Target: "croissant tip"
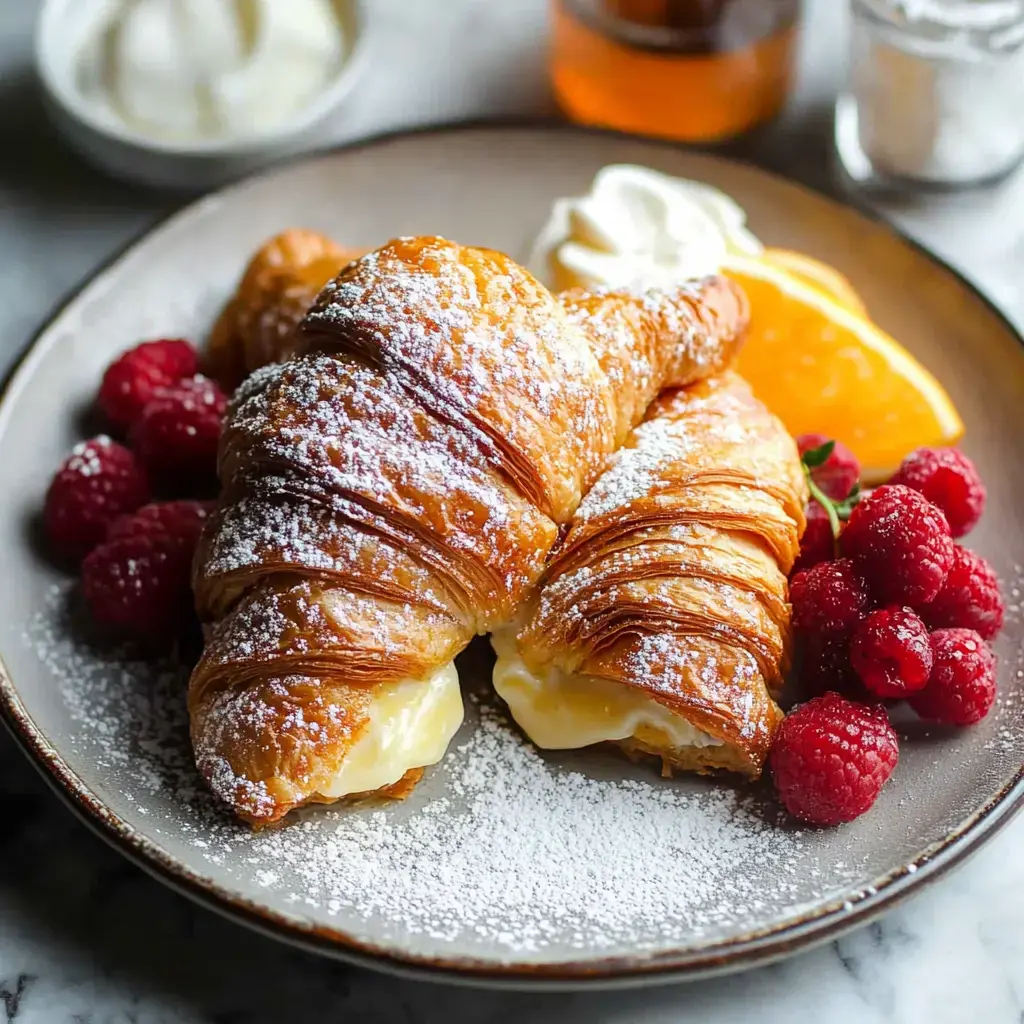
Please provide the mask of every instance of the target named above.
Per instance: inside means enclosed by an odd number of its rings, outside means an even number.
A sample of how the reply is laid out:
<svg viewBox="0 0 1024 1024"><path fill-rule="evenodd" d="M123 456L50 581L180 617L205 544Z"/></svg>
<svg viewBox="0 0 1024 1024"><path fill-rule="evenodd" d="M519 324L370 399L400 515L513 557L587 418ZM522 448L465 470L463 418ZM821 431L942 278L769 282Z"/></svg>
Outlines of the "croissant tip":
<svg viewBox="0 0 1024 1024"><path fill-rule="evenodd" d="M217 755L212 755L197 759L197 766L212 792L231 808L234 813L257 830L274 824L284 817L292 808L293 804L280 802L271 794L265 782L261 780L254 781L242 775L237 774L225 758Z"/></svg>

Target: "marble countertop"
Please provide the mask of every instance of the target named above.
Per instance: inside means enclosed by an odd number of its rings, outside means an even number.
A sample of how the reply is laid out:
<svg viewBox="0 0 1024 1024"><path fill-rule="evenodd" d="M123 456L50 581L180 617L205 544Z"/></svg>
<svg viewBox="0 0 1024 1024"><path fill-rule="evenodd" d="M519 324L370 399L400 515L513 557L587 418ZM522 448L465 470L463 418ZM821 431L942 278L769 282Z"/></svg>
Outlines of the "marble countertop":
<svg viewBox="0 0 1024 1024"><path fill-rule="evenodd" d="M493 993L404 982L300 954L218 918L165 888L122 859L70 816L7 738L0 733L0 1021L39 1024L62 1021L96 1024L263 1024L330 1020L425 1023L470 1021L587 1022L591 1024L829 1021L833 1024L984 1022L1014 1024L1024 1021L1024 817L1018 818L966 865L871 926L811 953L748 974L691 985L612 994L544 995ZM59 298L128 239L179 203L105 180L63 149L46 124L31 72L31 32L36 4L27 0L0 3L0 217L0 365L7 366ZM548 115L554 112L544 73L545 0L499 4L482 0L375 0L369 7L373 70L324 138L339 141L410 124L470 117ZM961 268L1018 323L1024 323L1024 177L1018 176L993 191L889 203L881 211ZM785 118L768 134L737 149L743 156L831 191L829 122L844 50L843 5L833 0L808 0L808 28L798 91Z"/></svg>

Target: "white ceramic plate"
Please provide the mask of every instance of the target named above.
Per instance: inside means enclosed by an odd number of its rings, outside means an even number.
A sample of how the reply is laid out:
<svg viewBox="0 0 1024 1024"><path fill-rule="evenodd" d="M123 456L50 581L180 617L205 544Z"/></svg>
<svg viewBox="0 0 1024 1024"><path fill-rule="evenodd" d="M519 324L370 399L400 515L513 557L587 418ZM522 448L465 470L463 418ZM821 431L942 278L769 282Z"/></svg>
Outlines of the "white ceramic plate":
<svg viewBox="0 0 1024 1024"><path fill-rule="evenodd" d="M1024 702L1021 698L1021 620L1016 604L1024 547L1019 510L1024 504L1024 351L1010 326L956 275L876 222L756 169L626 137L556 128L476 127L400 135L288 166L197 202L153 231L92 280L42 331L11 380L0 410L0 454L7 498L0 507L0 643L7 672L0 681L4 718L23 747L82 815L108 839L167 882L239 920L317 951L379 967L479 983L534 985L638 984L738 968L785 955L862 922L956 862L996 828L1024 798ZM612 755L593 751L541 756L522 744L487 694L487 649L476 646L463 657L462 677L474 695L467 722L448 756L403 804L312 810L284 829L254 836L210 800L189 762L181 673L122 663L91 648L75 626L73 589L37 552L30 529L53 468L80 434L80 419L111 356L148 335L203 335L255 246L290 224L317 228L352 246L375 245L396 234L437 233L523 255L555 197L582 192L597 169L610 162L636 162L719 185L748 208L753 229L767 241L823 257L849 275L878 320L928 364L950 391L969 426L965 449L978 460L989 487L989 513L971 540L1002 572L1012 607L1000 643L1001 698L993 716L972 730L950 733L905 723L902 763L872 813L844 829L806 833L778 821L763 789L737 790L701 779L663 780Z"/></svg>

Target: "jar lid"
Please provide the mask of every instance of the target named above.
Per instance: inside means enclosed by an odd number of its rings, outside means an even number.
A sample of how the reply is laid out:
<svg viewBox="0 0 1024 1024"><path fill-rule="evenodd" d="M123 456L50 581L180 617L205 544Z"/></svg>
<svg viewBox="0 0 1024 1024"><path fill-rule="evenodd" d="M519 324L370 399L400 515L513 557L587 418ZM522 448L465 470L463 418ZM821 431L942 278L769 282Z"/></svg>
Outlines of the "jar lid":
<svg viewBox="0 0 1024 1024"><path fill-rule="evenodd" d="M962 46L977 46L988 51L1012 50L1024 43L1024 0L860 0L861 9L882 24L912 32L923 41L954 42Z"/></svg>

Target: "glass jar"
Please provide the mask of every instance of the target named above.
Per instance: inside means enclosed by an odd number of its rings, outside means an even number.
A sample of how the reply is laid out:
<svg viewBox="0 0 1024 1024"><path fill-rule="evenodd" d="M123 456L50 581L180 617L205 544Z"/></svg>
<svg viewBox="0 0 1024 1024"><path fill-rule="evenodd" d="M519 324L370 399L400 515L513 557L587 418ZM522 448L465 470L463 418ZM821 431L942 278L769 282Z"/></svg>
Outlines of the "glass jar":
<svg viewBox="0 0 1024 1024"><path fill-rule="evenodd" d="M775 115L785 101L791 81L800 0L552 0L553 26L551 69L555 92L566 113L580 122L684 141L715 141L734 136Z"/></svg>
<svg viewBox="0 0 1024 1024"><path fill-rule="evenodd" d="M843 168L854 181L867 185L954 188L998 180L1016 167L1024 156L1024 0L852 0L853 16L849 80L836 108L836 149Z"/></svg>

